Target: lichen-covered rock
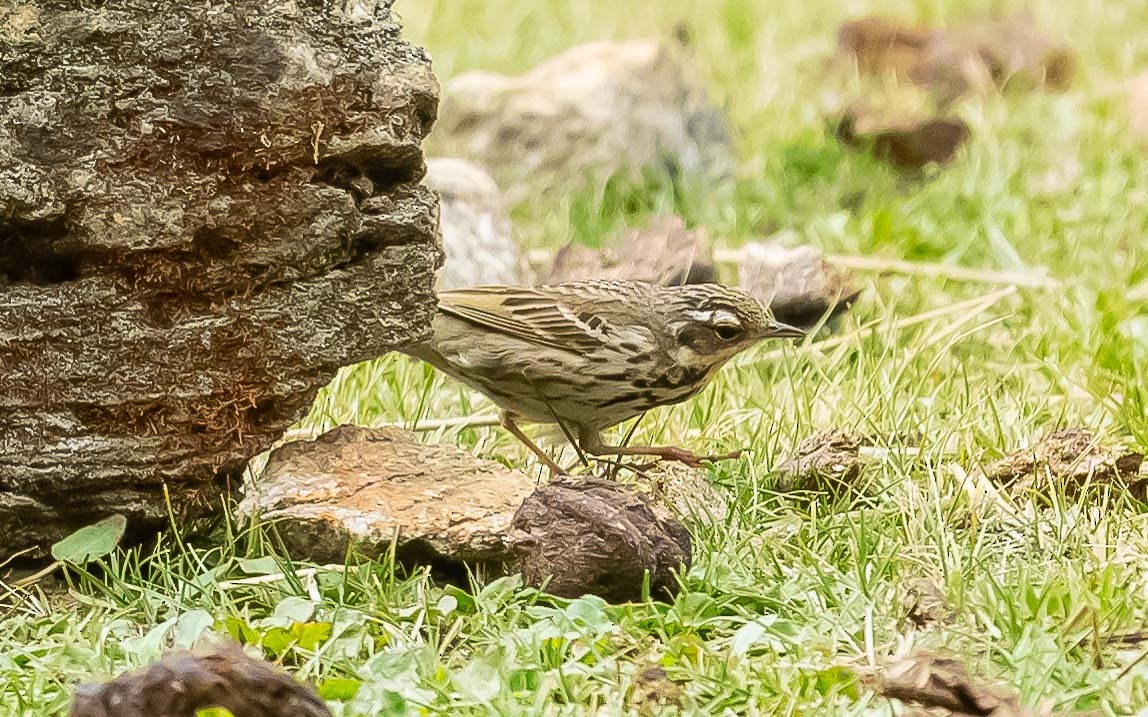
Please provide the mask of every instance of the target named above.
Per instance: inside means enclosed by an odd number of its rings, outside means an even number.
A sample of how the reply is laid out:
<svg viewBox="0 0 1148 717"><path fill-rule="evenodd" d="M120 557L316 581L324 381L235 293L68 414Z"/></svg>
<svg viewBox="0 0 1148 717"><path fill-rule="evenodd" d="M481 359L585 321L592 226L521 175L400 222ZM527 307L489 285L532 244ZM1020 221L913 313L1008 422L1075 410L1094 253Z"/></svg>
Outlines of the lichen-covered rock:
<svg viewBox="0 0 1148 717"><path fill-rule="evenodd" d="M413 433L393 428L375 429L341 426L314 439L286 444L272 451L265 469L249 488L237 511L240 517L274 521L278 532L295 557L320 562L342 561L350 544L366 555L385 555L397 537L396 555L400 562L426 564L449 571L466 563L506 563L512 558L504 540L516 510L535 487L535 482L525 474L448 445L423 445Z"/></svg>
<svg viewBox="0 0 1148 717"><path fill-rule="evenodd" d="M542 486L525 500L513 519L513 530L509 537L517 556L517 564L525 582L556 596L572 598L591 593L611 603L641 600L645 576L648 570L651 595L658 599L670 598L678 592L677 572L688 570L691 563L691 539L687 530L643 493L609 480L598 478L567 478Z"/></svg>
<svg viewBox="0 0 1148 717"><path fill-rule="evenodd" d="M667 167L687 173L718 177L731 169L731 140L726 120L690 78L689 70L676 48L653 39L618 42L596 42L577 46L516 77L487 72L469 72L451 79L444 89L440 120L430 141L436 152L476 160L494 175L511 204L552 191L568 193L592 176L620 173L634 176L647 167Z"/></svg>
<svg viewBox="0 0 1148 717"><path fill-rule="evenodd" d="M338 368L424 338L434 311L433 272L442 255L436 241L435 196L419 183L424 170L420 144L436 115L437 89L425 52L402 41L385 1L180 3L134 0L79 6L67 0L28 0L11 9L0 36L0 526L0 555L31 548L41 553L54 540L109 513L125 513L137 530L166 524L165 485L177 510L217 506L212 493L239 477L249 457L267 448L307 407Z"/></svg>
<svg viewBox="0 0 1148 717"><path fill-rule="evenodd" d="M436 157L427 159L427 172L423 182L440 196L440 225L446 261L438 274L439 289L450 289L491 284L520 285L525 281L525 261L512 235L512 227L498 186L487 172L476 164L457 158Z"/></svg>

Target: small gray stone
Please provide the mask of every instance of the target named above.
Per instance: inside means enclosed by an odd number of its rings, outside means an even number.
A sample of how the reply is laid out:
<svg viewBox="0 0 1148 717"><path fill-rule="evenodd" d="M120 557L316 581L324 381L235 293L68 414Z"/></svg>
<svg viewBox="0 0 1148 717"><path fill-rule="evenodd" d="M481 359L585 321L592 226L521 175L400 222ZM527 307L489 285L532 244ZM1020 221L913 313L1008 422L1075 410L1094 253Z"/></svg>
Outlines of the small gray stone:
<svg viewBox="0 0 1148 717"><path fill-rule="evenodd" d="M492 284L515 285L523 283L525 276L525 262L512 236L512 229L499 188L491 176L476 164L457 158L435 157L427 159L427 172L423 182L440 195L440 225L446 259L438 275L438 288L445 289Z"/></svg>

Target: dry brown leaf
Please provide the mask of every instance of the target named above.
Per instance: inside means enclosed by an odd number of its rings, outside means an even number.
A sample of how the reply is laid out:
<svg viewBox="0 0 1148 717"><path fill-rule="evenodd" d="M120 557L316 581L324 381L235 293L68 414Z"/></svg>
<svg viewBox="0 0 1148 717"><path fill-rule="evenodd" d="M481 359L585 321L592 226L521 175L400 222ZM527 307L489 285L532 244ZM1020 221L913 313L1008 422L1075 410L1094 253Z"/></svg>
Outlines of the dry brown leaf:
<svg viewBox="0 0 1148 717"><path fill-rule="evenodd" d="M279 717L284 714L299 717L330 717L330 712L312 688L268 664L251 658L237 647L204 654L185 652L174 653L145 669L124 675L102 685L85 685L77 689L68 717L183 717L209 707L223 707L235 715L245 717Z"/></svg>
<svg viewBox="0 0 1148 717"><path fill-rule="evenodd" d="M777 320L806 329L812 328L824 318L832 319L848 310L861 292L853 286L849 272L825 261L818 249L807 245L790 248L775 240L766 242L752 242L745 245L739 265L738 286L768 306Z"/></svg>
<svg viewBox="0 0 1148 717"><path fill-rule="evenodd" d="M1148 480L1136 477L1143 461L1143 454L1106 447L1087 429L1073 428L1053 432L1030 448L1018 451L989 466L984 472L991 480L1016 494L1033 487L1040 477L1047 476L1054 486L1059 486L1070 497L1078 495L1085 486L1122 481L1137 498L1144 499Z"/></svg>
<svg viewBox="0 0 1148 717"><path fill-rule="evenodd" d="M838 52L853 58L860 73L864 75L875 75L890 74L906 80L915 80L914 76L921 61L922 54L931 42L934 31L924 27L907 25L879 16L872 16L844 23L838 31Z"/></svg>
<svg viewBox="0 0 1148 717"><path fill-rule="evenodd" d="M957 614L949 602L941 586L934 580L924 577L919 577L908 580L906 594L906 618L917 627L924 627L933 623L947 623L952 621Z"/></svg>
<svg viewBox="0 0 1148 717"><path fill-rule="evenodd" d="M640 715L656 714L668 707L683 708L684 694L679 685L672 681L662 667L655 665L642 670L636 677L629 699L630 705L636 709Z"/></svg>
<svg viewBox="0 0 1148 717"><path fill-rule="evenodd" d="M681 218L675 216L657 220L644 229L629 231L614 245L599 250L571 242L559 250L544 283L601 279L642 281L662 285L673 285L715 282L716 274L711 249L699 230L688 230Z"/></svg>
<svg viewBox="0 0 1148 717"><path fill-rule="evenodd" d="M839 490L851 487L861 475L863 465L860 455L860 449L864 442L861 438L835 429L831 429L814 435L801 442L797 449L797 455L783 463L778 469L778 490L782 492Z"/></svg>
<svg viewBox="0 0 1148 717"><path fill-rule="evenodd" d="M1023 706L1018 696L1012 691L969 674L963 662L951 656L925 652L903 659L887 667L878 674L867 680L872 688L883 696L930 710L941 710L930 714L950 715L958 717L1085 717L1095 713L1054 713L1046 703L1034 710Z"/></svg>
<svg viewBox="0 0 1148 717"><path fill-rule="evenodd" d="M936 64L944 61L952 51L946 51L944 45L955 45L957 55L971 56L974 51L983 59L994 82L998 87L1015 86L1018 82L1020 89L1043 89L1062 91L1071 85L1076 73L1076 60L1071 50L1063 44L1053 41L1040 31L1032 11L1022 10L1003 18L968 24L943 34L930 50L929 62Z"/></svg>

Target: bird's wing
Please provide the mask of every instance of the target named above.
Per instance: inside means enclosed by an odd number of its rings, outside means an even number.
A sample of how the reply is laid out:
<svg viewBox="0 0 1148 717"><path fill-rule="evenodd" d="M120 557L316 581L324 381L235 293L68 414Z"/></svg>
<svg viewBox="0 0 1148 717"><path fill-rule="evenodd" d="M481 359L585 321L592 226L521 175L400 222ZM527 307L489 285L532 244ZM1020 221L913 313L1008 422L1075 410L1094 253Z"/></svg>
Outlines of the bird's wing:
<svg viewBox="0 0 1148 717"><path fill-rule="evenodd" d="M566 351L585 353L600 347L608 329L604 320L592 312L565 301L561 293L524 287L489 286L444 291L439 293L439 310L443 313L475 324L538 344Z"/></svg>

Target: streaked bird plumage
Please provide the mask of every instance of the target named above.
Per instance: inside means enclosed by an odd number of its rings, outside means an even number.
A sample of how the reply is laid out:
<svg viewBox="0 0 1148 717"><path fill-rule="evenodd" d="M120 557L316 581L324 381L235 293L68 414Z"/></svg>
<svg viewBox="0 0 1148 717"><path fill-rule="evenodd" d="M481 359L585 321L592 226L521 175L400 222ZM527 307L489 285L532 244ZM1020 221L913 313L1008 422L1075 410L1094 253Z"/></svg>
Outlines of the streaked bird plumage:
<svg viewBox="0 0 1148 717"><path fill-rule="evenodd" d="M503 423L554 469L554 464L520 433L514 422L562 423L586 452L596 455L611 453L654 455L693 462L700 458L679 449L616 447L602 445L600 431L659 406L679 403L701 391L724 362L766 337L801 337L802 331L774 321L758 301L738 290L710 283L667 287L628 281L588 281L532 287L486 286L441 292L431 340L406 351L487 395L504 410Z"/></svg>

